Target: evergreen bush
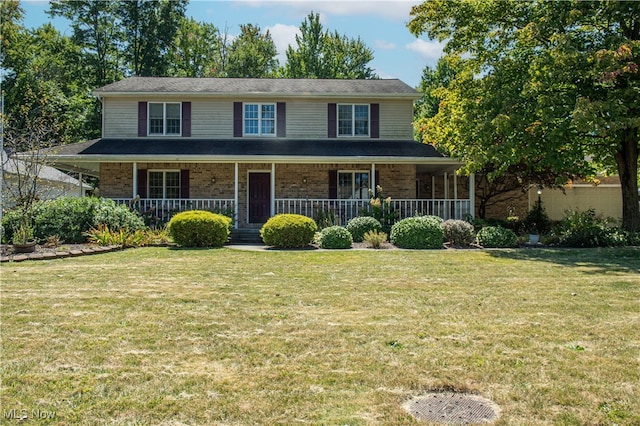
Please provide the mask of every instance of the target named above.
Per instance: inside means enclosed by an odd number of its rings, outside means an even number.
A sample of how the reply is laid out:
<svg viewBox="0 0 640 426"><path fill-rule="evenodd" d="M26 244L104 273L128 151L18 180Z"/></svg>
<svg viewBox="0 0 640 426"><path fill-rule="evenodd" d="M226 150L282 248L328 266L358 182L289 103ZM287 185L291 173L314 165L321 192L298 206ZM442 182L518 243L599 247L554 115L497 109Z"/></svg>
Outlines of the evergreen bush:
<svg viewBox="0 0 640 426"><path fill-rule="evenodd" d="M442 227L445 241L457 246L467 246L474 242L475 238L476 239L474 226L468 222L461 220L450 219L442 223Z"/></svg>
<svg viewBox="0 0 640 426"><path fill-rule="evenodd" d="M417 216L404 219L394 224L391 230L390 239L391 243L401 248L416 249L433 249L442 248L443 244L443 231L441 225L443 219L433 216Z"/></svg>
<svg viewBox="0 0 640 426"><path fill-rule="evenodd" d="M347 224L346 229L350 233L352 237L354 242L362 242L364 238L364 234L370 231L382 231L382 226L379 220L371 216L360 216L351 219Z"/></svg>
<svg viewBox="0 0 640 426"><path fill-rule="evenodd" d="M279 214L269 219L259 231L265 245L281 248L298 248L305 247L313 242L315 232L317 231L317 223L312 219L303 215L293 214Z"/></svg>
<svg viewBox="0 0 640 426"><path fill-rule="evenodd" d="M340 226L331 226L320 231L317 240L320 247L324 249L346 249L351 248L353 241L351 233L346 229Z"/></svg>
<svg viewBox="0 0 640 426"><path fill-rule="evenodd" d="M230 235L232 220L228 217L224 215L201 210L193 210L179 213L173 216L169 222L168 227L169 234L177 244L186 247L220 247L228 241Z"/></svg>
<svg viewBox="0 0 640 426"><path fill-rule="evenodd" d="M486 248L504 248L515 247L517 244L517 235L511 230L506 228L493 226L485 226L478 232L477 237L478 244Z"/></svg>

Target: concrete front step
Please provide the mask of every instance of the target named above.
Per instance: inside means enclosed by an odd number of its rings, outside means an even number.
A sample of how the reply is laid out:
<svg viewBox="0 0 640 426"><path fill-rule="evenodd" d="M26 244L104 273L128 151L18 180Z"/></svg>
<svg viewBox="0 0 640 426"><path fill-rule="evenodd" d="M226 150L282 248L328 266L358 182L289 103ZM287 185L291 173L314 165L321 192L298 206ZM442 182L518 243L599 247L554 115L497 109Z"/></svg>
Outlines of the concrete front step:
<svg viewBox="0 0 640 426"><path fill-rule="evenodd" d="M235 244L262 244L262 240L260 236L259 229L233 229L231 233L230 243Z"/></svg>

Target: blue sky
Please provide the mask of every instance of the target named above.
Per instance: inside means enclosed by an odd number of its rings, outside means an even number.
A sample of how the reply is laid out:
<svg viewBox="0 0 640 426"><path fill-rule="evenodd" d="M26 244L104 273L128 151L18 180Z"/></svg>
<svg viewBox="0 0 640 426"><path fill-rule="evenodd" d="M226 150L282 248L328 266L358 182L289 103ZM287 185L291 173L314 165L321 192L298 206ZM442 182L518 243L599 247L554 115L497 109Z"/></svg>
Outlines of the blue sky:
<svg viewBox="0 0 640 426"><path fill-rule="evenodd" d="M419 84L423 68L427 65L434 66L442 51L442 45L436 42L430 41L425 37L417 38L410 33L406 26L410 19L409 13L412 6L420 1L390 0L290 1L264 0L260 1L250 0L218 1L210 0L191 0L186 14L197 20L212 23L222 31L226 28L231 37L240 33L239 24L257 24L264 31L269 30L278 49L281 65L285 62L284 52L289 44L295 44L295 35L302 21L312 11L320 14L321 21L325 29L338 32L351 38L360 37L367 46L374 51L374 59L370 64L381 78L397 78L414 87ZM25 15L24 24L31 29L51 20L45 12L48 8L48 1L21 1ZM68 31L68 22L62 18L57 18L52 22L63 32Z"/></svg>

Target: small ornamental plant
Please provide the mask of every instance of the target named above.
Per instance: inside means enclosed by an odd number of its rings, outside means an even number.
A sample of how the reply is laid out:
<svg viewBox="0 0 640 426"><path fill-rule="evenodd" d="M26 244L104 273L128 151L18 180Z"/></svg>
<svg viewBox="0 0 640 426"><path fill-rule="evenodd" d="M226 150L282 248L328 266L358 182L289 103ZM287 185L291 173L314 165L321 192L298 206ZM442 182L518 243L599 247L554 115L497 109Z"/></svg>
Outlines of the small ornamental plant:
<svg viewBox="0 0 640 426"><path fill-rule="evenodd" d="M172 217L168 225L169 234L176 244L185 247L220 247L226 243L229 239L232 220L228 217L223 215L201 210L193 210L179 213Z"/></svg>
<svg viewBox="0 0 640 426"><path fill-rule="evenodd" d="M303 215L293 214L280 214L270 218L259 231L265 245L281 248L302 248L307 246L313 242L314 236L317 230L317 223L312 219Z"/></svg>
<svg viewBox="0 0 640 426"><path fill-rule="evenodd" d="M376 230L372 230L365 233L363 240L371 247L375 249L380 249L383 243L387 242L388 235L381 231Z"/></svg>
<svg viewBox="0 0 640 426"><path fill-rule="evenodd" d="M351 248L353 242L352 235L344 228L340 226L331 226L320 231L317 240L320 247L324 249L347 249Z"/></svg>
<svg viewBox="0 0 640 426"><path fill-rule="evenodd" d="M477 237L478 244L486 248L506 248L515 247L517 244L517 235L511 230L506 228L491 226L484 227L478 232Z"/></svg>
<svg viewBox="0 0 640 426"><path fill-rule="evenodd" d="M445 241L455 246L468 246L473 243L476 237L474 227L468 222L461 220L450 219L442 223L443 232Z"/></svg>

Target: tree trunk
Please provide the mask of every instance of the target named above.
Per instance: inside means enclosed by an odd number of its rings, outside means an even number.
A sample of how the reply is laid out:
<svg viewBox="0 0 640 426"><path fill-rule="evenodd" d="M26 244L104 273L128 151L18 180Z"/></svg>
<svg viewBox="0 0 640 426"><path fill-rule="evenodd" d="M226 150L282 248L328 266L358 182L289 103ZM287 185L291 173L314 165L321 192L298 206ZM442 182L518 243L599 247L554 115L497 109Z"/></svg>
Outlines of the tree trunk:
<svg viewBox="0 0 640 426"><path fill-rule="evenodd" d="M622 227L627 231L631 231L640 232L640 209L638 191L638 128L629 128L622 131L620 148L615 154L615 159L617 164L621 184L622 198Z"/></svg>

